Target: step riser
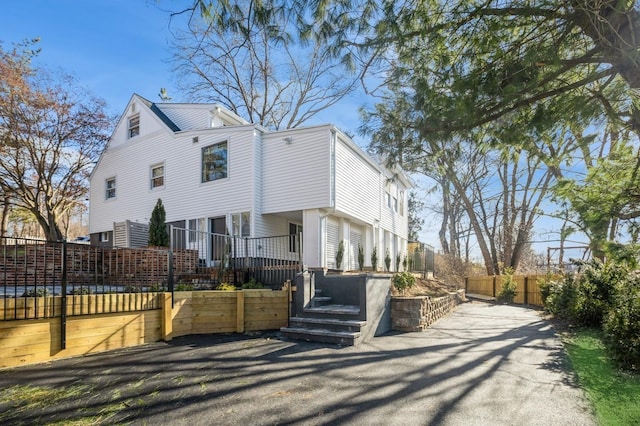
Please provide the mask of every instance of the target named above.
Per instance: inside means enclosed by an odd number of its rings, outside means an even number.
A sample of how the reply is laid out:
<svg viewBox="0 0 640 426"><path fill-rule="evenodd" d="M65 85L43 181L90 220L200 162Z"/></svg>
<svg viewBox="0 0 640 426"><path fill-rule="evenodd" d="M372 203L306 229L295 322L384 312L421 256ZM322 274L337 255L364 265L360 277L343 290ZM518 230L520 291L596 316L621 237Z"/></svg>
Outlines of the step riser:
<svg viewBox="0 0 640 426"><path fill-rule="evenodd" d="M289 338L296 340L300 340L307 341L323 343L333 344L345 346L352 346L359 343L360 339L356 338L337 336L319 335L307 334L299 332L294 332L283 330L282 329L282 333Z"/></svg>
<svg viewBox="0 0 640 426"><path fill-rule="evenodd" d="M311 318L322 319L327 319L350 320L360 320L359 315L357 314L345 314L339 313L341 314L332 313L314 312L304 311L300 316Z"/></svg>
<svg viewBox="0 0 640 426"><path fill-rule="evenodd" d="M289 327L302 328L313 329L317 328L321 328L325 329L329 331L346 332L361 332L361 326L353 325L347 325L327 323L320 324L314 323L306 323L302 321L298 321L294 318L290 318L289 323Z"/></svg>

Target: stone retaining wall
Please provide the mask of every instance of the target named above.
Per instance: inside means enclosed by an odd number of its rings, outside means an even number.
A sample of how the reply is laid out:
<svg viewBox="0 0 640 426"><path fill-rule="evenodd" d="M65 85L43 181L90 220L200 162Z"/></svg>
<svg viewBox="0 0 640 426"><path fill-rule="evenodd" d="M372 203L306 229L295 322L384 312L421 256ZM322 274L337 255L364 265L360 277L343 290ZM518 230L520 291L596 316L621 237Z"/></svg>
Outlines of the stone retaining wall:
<svg viewBox="0 0 640 426"><path fill-rule="evenodd" d="M422 331L439 319L447 315L459 304L465 301L465 291L462 289L443 297L433 298L429 296L405 297L393 296L391 302L391 311L392 329L399 331L413 332L414 331Z"/></svg>

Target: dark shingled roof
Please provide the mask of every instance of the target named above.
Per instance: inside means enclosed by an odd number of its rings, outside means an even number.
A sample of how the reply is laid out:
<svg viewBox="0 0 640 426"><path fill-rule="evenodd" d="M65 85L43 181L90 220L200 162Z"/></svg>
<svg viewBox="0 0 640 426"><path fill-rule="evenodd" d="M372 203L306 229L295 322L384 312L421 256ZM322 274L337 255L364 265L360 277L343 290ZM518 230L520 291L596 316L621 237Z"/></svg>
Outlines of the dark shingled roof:
<svg viewBox="0 0 640 426"><path fill-rule="evenodd" d="M181 130L178 126L165 115L158 107L155 103L152 103L150 107L151 111L155 113L172 131L177 132Z"/></svg>
<svg viewBox="0 0 640 426"><path fill-rule="evenodd" d="M156 104L150 101L139 95L136 95L146 103L147 107L160 118L163 123L169 127L172 131L177 132L181 130L177 125L164 114Z"/></svg>

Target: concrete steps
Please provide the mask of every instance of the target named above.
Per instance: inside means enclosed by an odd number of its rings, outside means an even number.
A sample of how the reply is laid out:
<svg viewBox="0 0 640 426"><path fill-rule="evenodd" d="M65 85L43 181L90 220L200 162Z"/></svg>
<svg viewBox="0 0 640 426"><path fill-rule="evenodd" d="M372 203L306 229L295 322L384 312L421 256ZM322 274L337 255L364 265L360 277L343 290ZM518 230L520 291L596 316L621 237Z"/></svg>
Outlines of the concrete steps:
<svg viewBox="0 0 640 426"><path fill-rule="evenodd" d="M285 327L280 329L284 335L292 339L334 344L346 346L352 346L358 343L361 336L360 332L346 332L330 331L323 328L311 328Z"/></svg>
<svg viewBox="0 0 640 426"><path fill-rule="evenodd" d="M331 304L333 298L323 296L319 289L308 306L298 316L289 318L289 326L281 328L281 332L286 336L292 339L318 342L350 346L359 343L362 339L362 328L366 326L366 321L359 320L360 312L360 306Z"/></svg>

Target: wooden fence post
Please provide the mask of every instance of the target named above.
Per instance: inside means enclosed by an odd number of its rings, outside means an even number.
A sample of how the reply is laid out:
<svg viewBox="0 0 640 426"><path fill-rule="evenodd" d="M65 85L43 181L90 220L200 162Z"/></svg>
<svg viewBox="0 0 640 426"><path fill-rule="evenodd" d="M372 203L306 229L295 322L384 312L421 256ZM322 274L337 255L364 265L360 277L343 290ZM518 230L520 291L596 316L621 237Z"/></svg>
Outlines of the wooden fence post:
<svg viewBox="0 0 640 426"><path fill-rule="evenodd" d="M493 297L496 297L496 285L497 277L495 274L493 277Z"/></svg>
<svg viewBox="0 0 640 426"><path fill-rule="evenodd" d="M529 282L529 278L530 277L526 276L524 278L524 304L526 305L528 304Z"/></svg>
<svg viewBox="0 0 640 426"><path fill-rule="evenodd" d="M244 291L241 290L236 292L237 312L236 332L241 333L245 332L244 331Z"/></svg>
<svg viewBox="0 0 640 426"><path fill-rule="evenodd" d="M158 295L158 297L161 297L162 315L162 329L161 331L163 340L168 341L172 339L172 299L172 294L169 292L163 292Z"/></svg>

